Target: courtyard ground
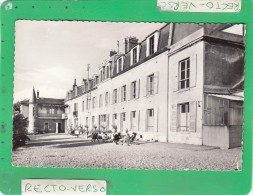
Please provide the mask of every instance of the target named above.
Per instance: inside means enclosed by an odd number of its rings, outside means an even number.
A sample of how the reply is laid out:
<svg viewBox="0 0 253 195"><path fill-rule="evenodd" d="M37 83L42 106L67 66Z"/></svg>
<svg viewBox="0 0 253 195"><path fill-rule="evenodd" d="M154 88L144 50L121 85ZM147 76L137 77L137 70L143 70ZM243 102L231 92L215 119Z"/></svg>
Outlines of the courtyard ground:
<svg viewBox="0 0 253 195"><path fill-rule="evenodd" d="M31 136L31 140L27 145L14 150L12 158L14 166L43 167L68 167L91 168L95 168L146 169L156 169L179 170L185 169L194 170L234 170L238 168L241 169L242 161L242 152L241 148L236 148L227 150L223 150L213 147L188 145L184 144L177 144L153 142L135 142L135 144L129 146L125 145L117 145L113 143L99 142L93 143L84 136L77 137L63 134L46 134Z"/></svg>

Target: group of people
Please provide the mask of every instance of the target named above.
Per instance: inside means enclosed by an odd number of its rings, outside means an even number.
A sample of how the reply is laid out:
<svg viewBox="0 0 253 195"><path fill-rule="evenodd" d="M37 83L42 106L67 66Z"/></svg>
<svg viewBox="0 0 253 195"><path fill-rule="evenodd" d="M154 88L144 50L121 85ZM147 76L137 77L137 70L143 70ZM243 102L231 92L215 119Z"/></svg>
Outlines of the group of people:
<svg viewBox="0 0 253 195"><path fill-rule="evenodd" d="M121 135L121 133L116 130L115 131L112 135L109 135L105 132L99 133L95 131L91 133L92 142L98 141L99 140L106 141L111 140L116 144L117 144L121 143L122 145L126 143L128 145L129 145L133 142L136 137L137 133L133 132L131 136L126 128L126 133L125 135Z"/></svg>
<svg viewBox="0 0 253 195"><path fill-rule="evenodd" d="M129 130L124 131L127 133L123 136L121 136L120 132L117 132L116 129L113 135L113 142L117 144L121 143L122 145L126 143L128 145L129 145L135 140L137 133L133 132L131 136L128 131Z"/></svg>

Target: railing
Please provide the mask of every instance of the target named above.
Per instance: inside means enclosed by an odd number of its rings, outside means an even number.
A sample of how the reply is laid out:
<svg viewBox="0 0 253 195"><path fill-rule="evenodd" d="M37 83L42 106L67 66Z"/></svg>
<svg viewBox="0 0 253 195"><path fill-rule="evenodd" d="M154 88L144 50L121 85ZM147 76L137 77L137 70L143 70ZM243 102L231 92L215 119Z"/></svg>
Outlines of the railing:
<svg viewBox="0 0 253 195"><path fill-rule="evenodd" d="M50 114L44 113L40 113L39 112L38 117L45 118L60 118L61 119L62 118L62 114Z"/></svg>
<svg viewBox="0 0 253 195"><path fill-rule="evenodd" d="M62 119L67 119L68 118L68 114L67 113L63 113L62 115Z"/></svg>

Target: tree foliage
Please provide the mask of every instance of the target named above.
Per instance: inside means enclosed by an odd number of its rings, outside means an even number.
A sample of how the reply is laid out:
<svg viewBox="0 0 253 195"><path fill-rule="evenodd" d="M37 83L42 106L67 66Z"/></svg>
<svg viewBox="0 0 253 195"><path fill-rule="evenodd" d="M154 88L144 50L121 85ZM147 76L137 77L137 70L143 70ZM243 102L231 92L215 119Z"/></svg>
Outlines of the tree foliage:
<svg viewBox="0 0 253 195"><path fill-rule="evenodd" d="M13 109L13 134L16 135L23 135L21 134L25 135L27 134L28 118L25 118L23 114L19 113L21 112L20 108L21 104L20 102L16 102L15 104L14 102Z"/></svg>
<svg viewBox="0 0 253 195"><path fill-rule="evenodd" d="M24 117L24 115L20 113L15 113L13 117L13 134L19 135L23 134L26 135L27 133L28 119Z"/></svg>

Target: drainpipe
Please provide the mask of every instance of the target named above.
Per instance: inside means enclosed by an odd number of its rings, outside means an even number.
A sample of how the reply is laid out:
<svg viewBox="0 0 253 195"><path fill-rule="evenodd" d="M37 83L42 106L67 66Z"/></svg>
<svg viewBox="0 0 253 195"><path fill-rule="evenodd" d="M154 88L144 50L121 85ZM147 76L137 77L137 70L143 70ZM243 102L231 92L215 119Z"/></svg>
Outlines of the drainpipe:
<svg viewBox="0 0 253 195"><path fill-rule="evenodd" d="M167 64L167 82L166 80L167 84L167 93L166 91L167 95L166 107L167 113L167 119L166 130L167 128L166 135L166 141L168 144L169 140L169 125L168 127L169 119L169 83L170 85L169 78L169 56L167 56L168 63Z"/></svg>

